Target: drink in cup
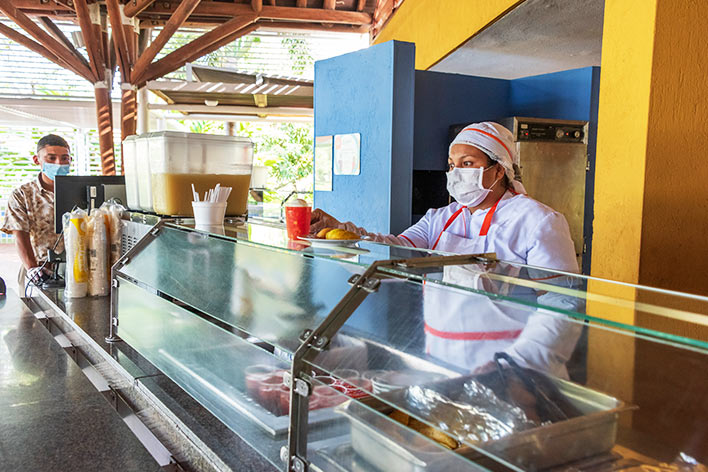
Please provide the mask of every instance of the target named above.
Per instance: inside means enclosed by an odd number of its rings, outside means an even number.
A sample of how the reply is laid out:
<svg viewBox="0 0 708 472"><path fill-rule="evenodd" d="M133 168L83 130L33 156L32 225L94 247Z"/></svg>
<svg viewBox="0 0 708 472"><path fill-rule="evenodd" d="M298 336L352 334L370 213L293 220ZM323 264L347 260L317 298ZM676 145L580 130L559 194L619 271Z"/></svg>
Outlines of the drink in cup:
<svg viewBox="0 0 708 472"><path fill-rule="evenodd" d="M286 226L288 238L294 240L301 236L309 235L311 215L311 207L307 202L301 199L296 199L286 204L285 208Z"/></svg>

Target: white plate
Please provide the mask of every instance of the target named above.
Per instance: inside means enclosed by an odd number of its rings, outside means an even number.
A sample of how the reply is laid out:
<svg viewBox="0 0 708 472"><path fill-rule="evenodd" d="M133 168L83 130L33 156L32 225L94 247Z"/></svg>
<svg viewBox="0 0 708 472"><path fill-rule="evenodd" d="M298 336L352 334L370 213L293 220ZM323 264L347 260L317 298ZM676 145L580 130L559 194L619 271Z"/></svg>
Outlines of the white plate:
<svg viewBox="0 0 708 472"><path fill-rule="evenodd" d="M311 237L306 237L300 236L299 239L310 242L312 244L316 244L326 246L333 246L352 245L363 240L361 238L353 239L323 239Z"/></svg>

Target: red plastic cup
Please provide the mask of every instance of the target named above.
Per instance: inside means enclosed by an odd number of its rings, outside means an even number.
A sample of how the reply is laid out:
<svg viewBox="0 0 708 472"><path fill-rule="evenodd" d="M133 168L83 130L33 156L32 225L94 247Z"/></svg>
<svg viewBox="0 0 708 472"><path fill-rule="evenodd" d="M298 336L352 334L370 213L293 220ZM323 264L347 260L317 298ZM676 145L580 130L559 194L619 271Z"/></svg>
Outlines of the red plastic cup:
<svg viewBox="0 0 708 472"><path fill-rule="evenodd" d="M291 204L287 204L285 208L286 227L288 239L295 240L301 236L306 236L310 233L311 208L307 203L299 199Z"/></svg>
<svg viewBox="0 0 708 472"><path fill-rule="evenodd" d="M369 393L372 389L372 383L369 379L355 378L350 379L345 379L343 384L348 390L347 395L351 398L357 399L369 396Z"/></svg>
<svg viewBox="0 0 708 472"><path fill-rule="evenodd" d="M280 407L280 391L283 380L282 374L275 374L263 380L262 379L259 385L259 398L261 405L272 413L277 415Z"/></svg>
<svg viewBox="0 0 708 472"><path fill-rule="evenodd" d="M279 391L280 396L279 401L280 399L280 416L289 414L290 398L290 388L284 385L282 385Z"/></svg>
<svg viewBox="0 0 708 472"><path fill-rule="evenodd" d="M320 402L322 408L327 408L335 406L342 403L346 401L346 397L341 394L346 392L346 388L338 385L333 388L323 386L319 386L315 387L314 391L319 394Z"/></svg>
<svg viewBox="0 0 708 472"><path fill-rule="evenodd" d="M272 366L259 364L250 366L245 369L245 378L246 390L249 396L257 401L260 383L265 379L272 376L276 369Z"/></svg>

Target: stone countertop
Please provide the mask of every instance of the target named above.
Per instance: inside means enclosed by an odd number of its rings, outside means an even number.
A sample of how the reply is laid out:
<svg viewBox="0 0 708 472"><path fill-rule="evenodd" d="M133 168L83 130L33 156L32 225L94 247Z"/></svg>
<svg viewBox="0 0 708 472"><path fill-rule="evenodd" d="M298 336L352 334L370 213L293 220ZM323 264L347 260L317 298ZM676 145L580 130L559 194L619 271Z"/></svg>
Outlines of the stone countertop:
<svg viewBox="0 0 708 472"><path fill-rule="evenodd" d="M3 470L23 471L52 470L90 471L105 470L143 471L161 470L160 466L132 433L117 413L89 381L81 370L13 291L0 298L0 435L0 460Z"/></svg>

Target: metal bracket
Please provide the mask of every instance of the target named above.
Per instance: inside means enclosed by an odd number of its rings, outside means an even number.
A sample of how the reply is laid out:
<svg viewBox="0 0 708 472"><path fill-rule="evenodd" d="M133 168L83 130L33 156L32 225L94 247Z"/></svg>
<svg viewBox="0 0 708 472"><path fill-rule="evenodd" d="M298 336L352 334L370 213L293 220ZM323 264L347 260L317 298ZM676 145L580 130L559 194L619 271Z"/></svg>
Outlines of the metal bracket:
<svg viewBox="0 0 708 472"><path fill-rule="evenodd" d="M156 227L149 231L152 236L157 236L159 233L160 232L160 228L158 227Z"/></svg>
<svg viewBox="0 0 708 472"><path fill-rule="evenodd" d="M325 336L315 336L310 344L312 348L318 351L323 351L327 346L330 340ZM304 343L312 336L313 330L311 329L305 329L299 337L300 341Z"/></svg>
<svg viewBox="0 0 708 472"><path fill-rule="evenodd" d="M295 378L295 384L294 391L299 395L304 397L308 397L312 390L310 383L300 378ZM283 384L289 388L293 389L292 382L292 377L290 372L285 372L283 378Z"/></svg>
<svg viewBox="0 0 708 472"><path fill-rule="evenodd" d="M301 458L297 456L290 457L288 447L284 445L280 450L280 460L287 463L290 459L292 463L292 467L290 470L297 472L306 472L308 468L306 462Z"/></svg>
<svg viewBox="0 0 708 472"><path fill-rule="evenodd" d="M307 469L307 464L304 460L297 456L292 456L291 461L292 459L292 470L296 472L306 472L308 468Z"/></svg>
<svg viewBox="0 0 708 472"><path fill-rule="evenodd" d="M114 278L111 282L111 286L114 288L118 288L119 287L119 283L118 279Z"/></svg>
<svg viewBox="0 0 708 472"><path fill-rule="evenodd" d="M351 276L348 280L349 284L356 286L370 293L377 292L381 282L379 278L371 277L364 278L362 275L356 274Z"/></svg>

